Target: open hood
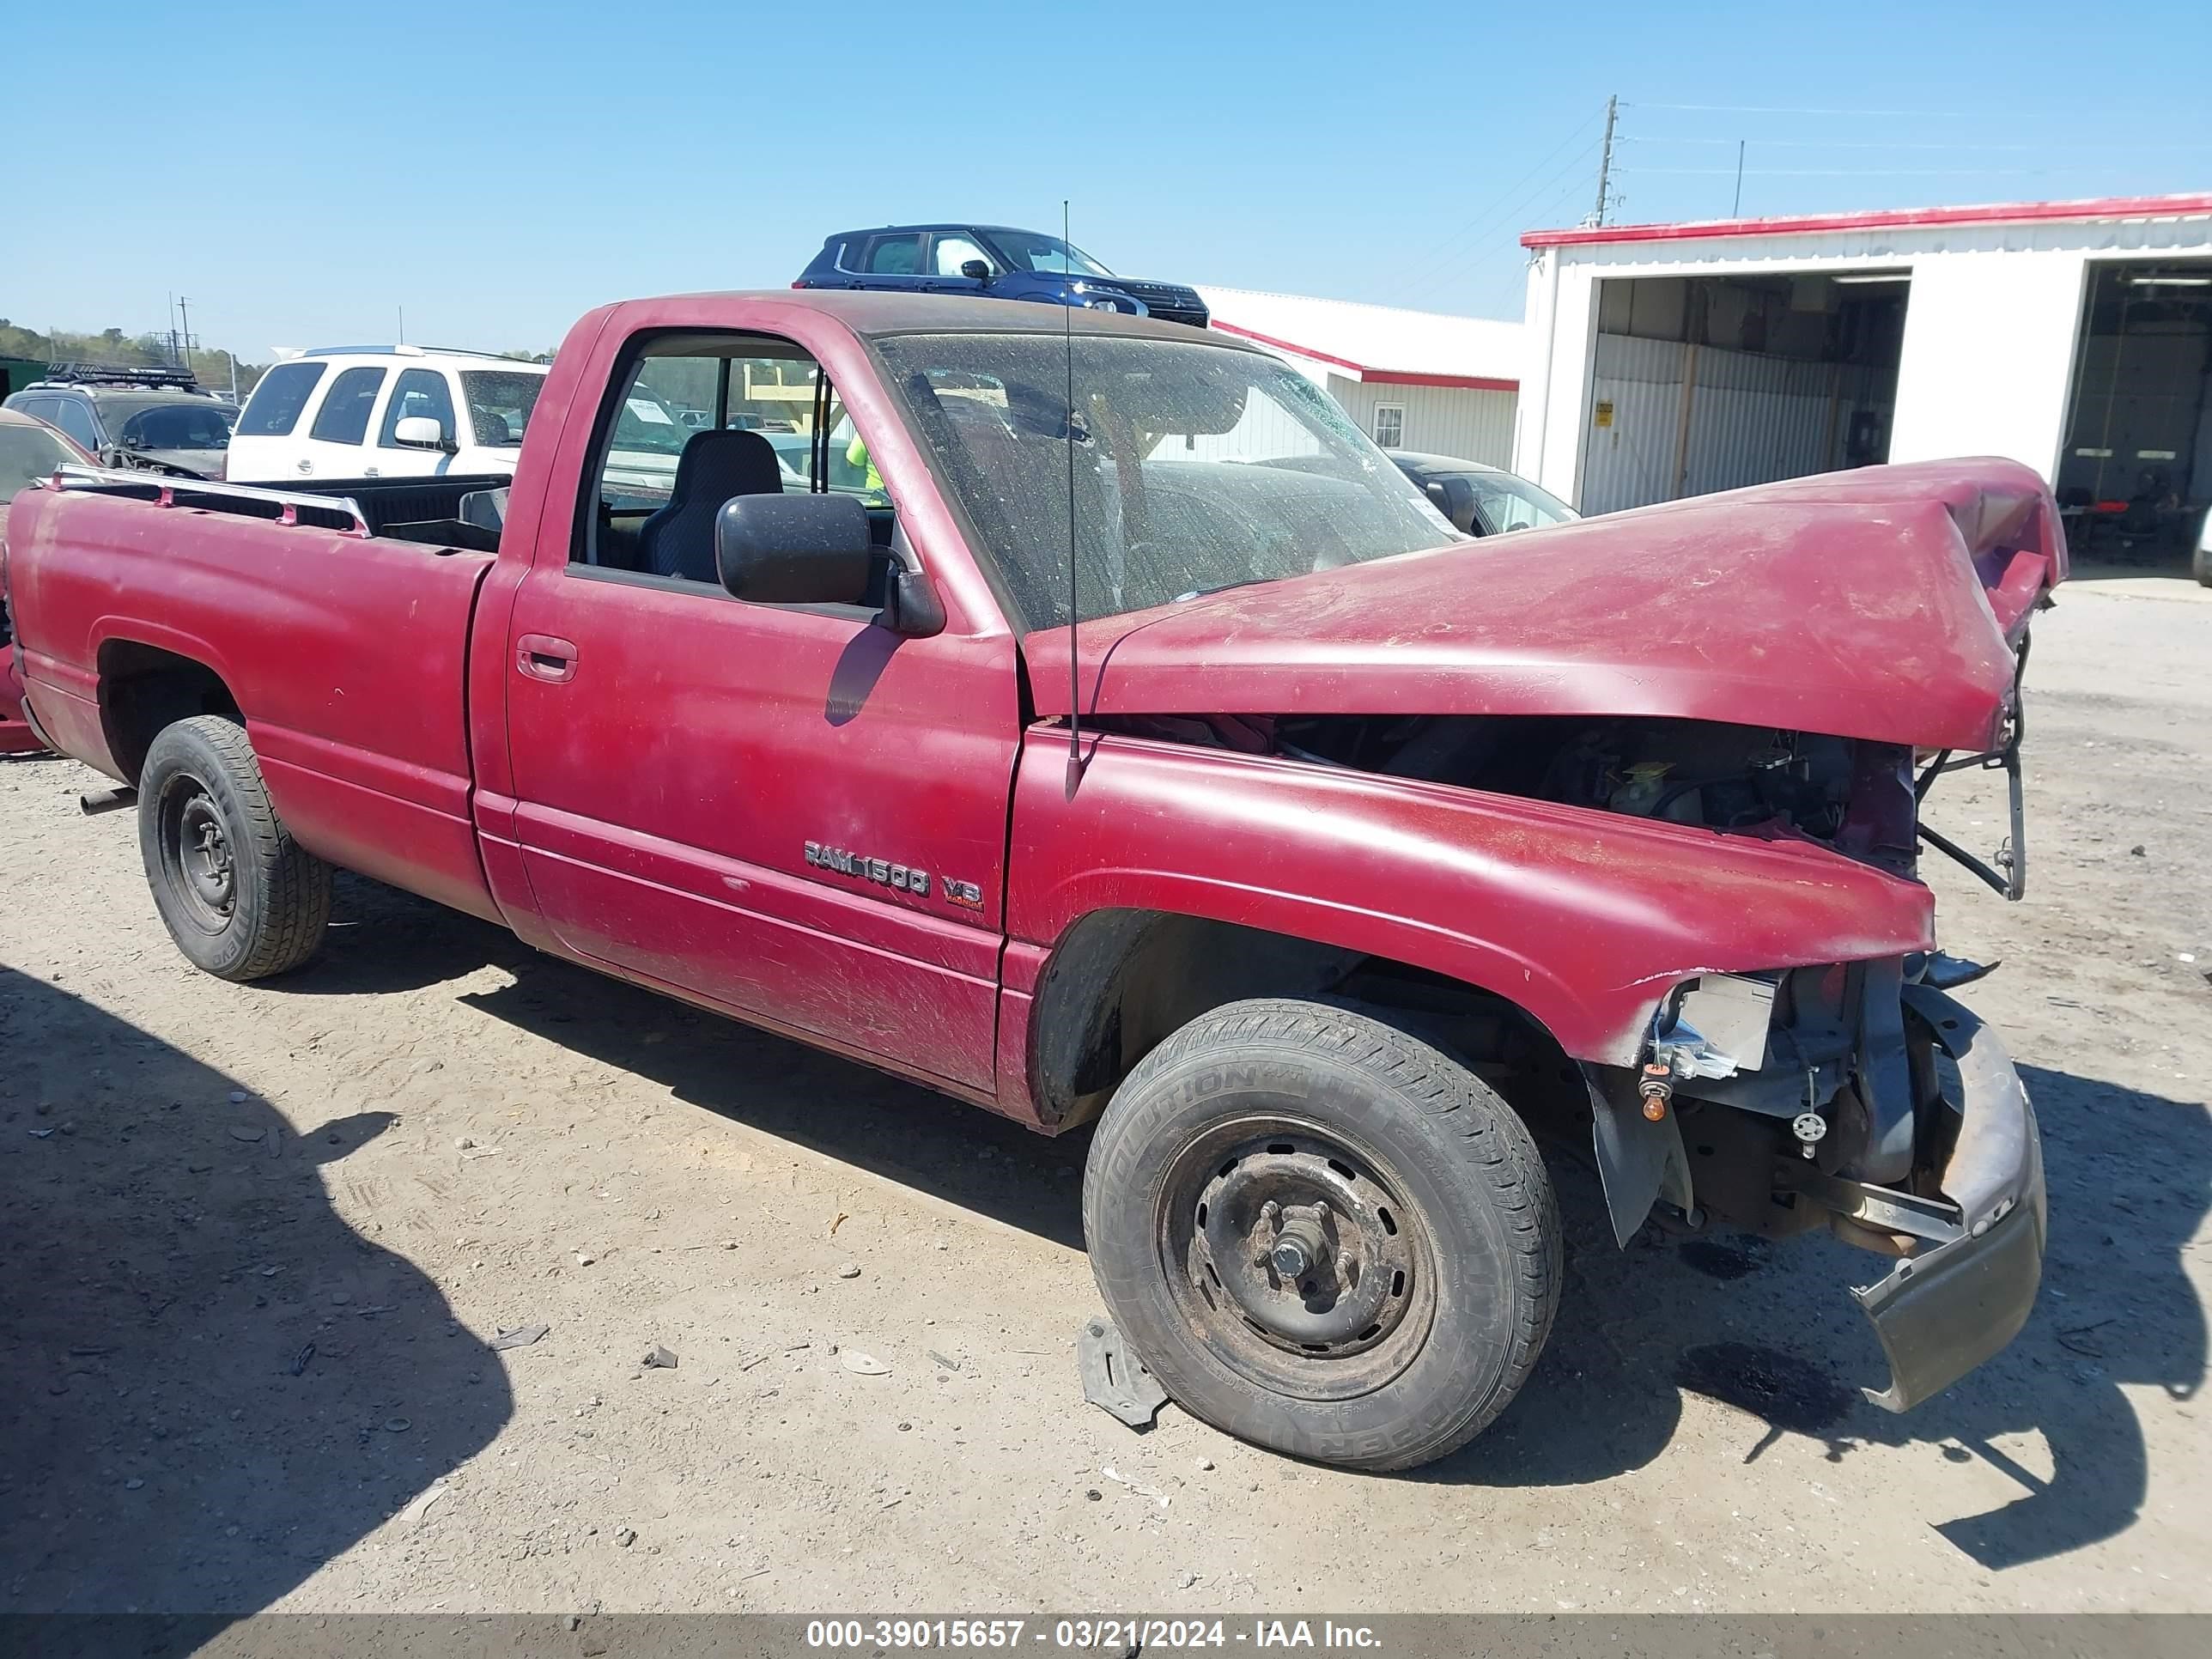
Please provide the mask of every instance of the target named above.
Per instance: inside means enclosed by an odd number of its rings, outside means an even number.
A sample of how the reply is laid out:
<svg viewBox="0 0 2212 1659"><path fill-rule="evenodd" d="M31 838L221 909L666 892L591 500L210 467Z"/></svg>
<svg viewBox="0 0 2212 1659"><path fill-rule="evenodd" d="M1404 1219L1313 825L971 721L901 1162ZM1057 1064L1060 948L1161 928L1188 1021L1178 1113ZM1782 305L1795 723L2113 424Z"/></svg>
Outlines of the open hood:
<svg viewBox="0 0 2212 1659"><path fill-rule="evenodd" d="M1977 459L1879 467L1766 485L1357 565L1080 624L1078 647L1085 714L1485 714L1672 717L1783 728L1927 747L1977 750L1992 745L2012 691L2014 647L2035 602L2066 574L2064 540L2051 495L2035 472L2010 460ZM1034 707L1048 718L1069 712L1068 630L1032 633L1024 643Z"/></svg>

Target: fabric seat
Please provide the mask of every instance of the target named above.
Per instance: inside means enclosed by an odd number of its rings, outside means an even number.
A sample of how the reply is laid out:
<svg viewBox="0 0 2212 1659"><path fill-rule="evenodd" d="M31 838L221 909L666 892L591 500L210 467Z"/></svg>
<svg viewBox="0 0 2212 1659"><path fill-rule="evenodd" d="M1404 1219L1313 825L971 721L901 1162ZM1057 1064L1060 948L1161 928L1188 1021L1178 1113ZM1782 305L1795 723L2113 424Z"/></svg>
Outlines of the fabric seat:
<svg viewBox="0 0 2212 1659"><path fill-rule="evenodd" d="M692 434L680 453L669 503L644 520L638 532L642 568L652 574L708 583L720 582L714 540L714 524L723 504L735 496L782 493L781 472L774 447L757 432L706 428Z"/></svg>

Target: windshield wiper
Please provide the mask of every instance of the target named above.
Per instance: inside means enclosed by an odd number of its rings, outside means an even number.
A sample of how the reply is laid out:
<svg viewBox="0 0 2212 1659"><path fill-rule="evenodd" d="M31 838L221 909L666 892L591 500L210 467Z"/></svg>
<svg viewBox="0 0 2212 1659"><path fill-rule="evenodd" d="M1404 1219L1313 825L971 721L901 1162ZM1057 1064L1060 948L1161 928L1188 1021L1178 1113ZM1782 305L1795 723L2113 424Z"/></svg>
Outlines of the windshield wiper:
<svg viewBox="0 0 2212 1659"><path fill-rule="evenodd" d="M1250 576L1229 580L1188 591L1176 596L1170 603L1179 604L1239 588L1276 582L1290 579L1284 576Z"/></svg>

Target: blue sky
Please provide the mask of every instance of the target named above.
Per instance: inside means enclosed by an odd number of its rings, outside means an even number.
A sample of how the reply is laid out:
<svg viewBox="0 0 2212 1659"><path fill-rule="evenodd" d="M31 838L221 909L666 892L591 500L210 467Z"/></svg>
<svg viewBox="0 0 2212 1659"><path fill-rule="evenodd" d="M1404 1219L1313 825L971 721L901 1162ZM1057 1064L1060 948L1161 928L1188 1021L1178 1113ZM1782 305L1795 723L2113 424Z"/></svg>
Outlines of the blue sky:
<svg viewBox="0 0 2212 1659"><path fill-rule="evenodd" d="M1745 213L2212 189L2212 8L2197 0L2142 0L2120 11L2023 0L1999 9L1960 3L1502 6L1419 0L1389 6L1028 4L559 0L514 7L380 0L363 5L106 3L16 8L6 26L10 213L0 242L0 315L36 327L161 329L169 292L191 295L194 333L256 360L272 345L388 340L403 305L410 339L497 349L552 345L581 309L627 295L788 283L831 229L906 219L972 218L1054 228L1070 197L1077 242L1121 272L1495 315L1520 314L1521 229L1574 222L1594 205L1598 133L1607 94L1621 96L1618 220L1725 216L1740 137L1747 142ZM79 86L63 64L140 78L125 98Z"/></svg>

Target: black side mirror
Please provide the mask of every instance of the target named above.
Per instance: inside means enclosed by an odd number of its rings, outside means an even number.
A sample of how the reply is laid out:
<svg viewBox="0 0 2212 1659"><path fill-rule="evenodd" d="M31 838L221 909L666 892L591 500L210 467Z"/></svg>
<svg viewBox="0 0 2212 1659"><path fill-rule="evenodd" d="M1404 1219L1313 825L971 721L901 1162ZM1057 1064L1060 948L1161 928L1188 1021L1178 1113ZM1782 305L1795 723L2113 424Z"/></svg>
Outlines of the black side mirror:
<svg viewBox="0 0 2212 1659"><path fill-rule="evenodd" d="M971 258L963 262L960 267L960 274L964 277L988 286L992 279L992 269L987 261L980 258Z"/></svg>
<svg viewBox="0 0 2212 1659"><path fill-rule="evenodd" d="M929 575L895 562L886 587L884 607L878 621L893 633L904 637L926 638L942 633L948 622L942 598Z"/></svg>
<svg viewBox="0 0 2212 1659"><path fill-rule="evenodd" d="M1462 533L1479 536L1484 533L1478 513L1478 501L1474 489L1463 477L1448 477L1428 483L1425 491L1433 503Z"/></svg>
<svg viewBox="0 0 2212 1659"><path fill-rule="evenodd" d="M866 507L854 496L830 494L777 494L738 496L724 503L716 518L714 540L718 571L726 590L738 599L765 604L865 604L873 551Z"/></svg>

